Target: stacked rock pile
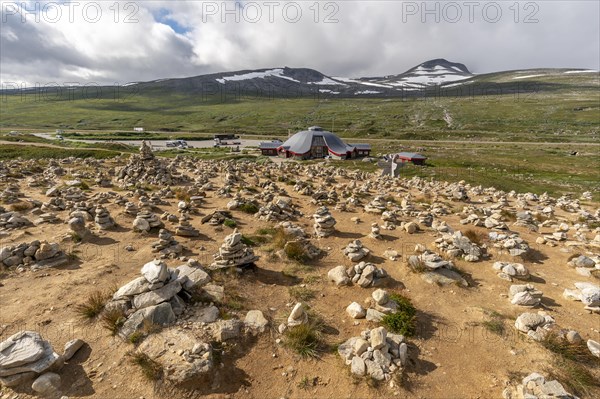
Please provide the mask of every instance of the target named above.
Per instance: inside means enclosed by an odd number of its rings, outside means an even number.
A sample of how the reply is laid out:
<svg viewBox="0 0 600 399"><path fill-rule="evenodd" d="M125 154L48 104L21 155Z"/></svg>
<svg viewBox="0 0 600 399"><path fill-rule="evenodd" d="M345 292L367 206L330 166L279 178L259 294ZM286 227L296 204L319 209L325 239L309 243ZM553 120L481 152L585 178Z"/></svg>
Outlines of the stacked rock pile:
<svg viewBox="0 0 600 399"><path fill-rule="evenodd" d="M327 237L331 235L335 232L335 227L336 221L333 217L329 211L327 207L323 206L316 210L313 216L314 222L313 228L315 233L317 237L322 238Z"/></svg>
<svg viewBox="0 0 600 399"><path fill-rule="evenodd" d="M554 319L543 311L536 313L523 313L515 320L515 328L520 331L527 334L531 338L537 341L543 340L554 325Z"/></svg>
<svg viewBox="0 0 600 399"><path fill-rule="evenodd" d="M179 236L186 237L198 237L200 234L198 230L190 224L189 220L185 219L187 218L182 217L179 221L179 226L178 224L175 228L175 234Z"/></svg>
<svg viewBox="0 0 600 399"><path fill-rule="evenodd" d="M383 239L382 234L381 236L379 225L376 223L372 223L371 226L371 231L368 237L379 240Z"/></svg>
<svg viewBox="0 0 600 399"><path fill-rule="evenodd" d="M364 206L364 211L368 213L382 214L386 209L386 202L384 196L375 196L373 200Z"/></svg>
<svg viewBox="0 0 600 399"><path fill-rule="evenodd" d="M364 330L359 337L352 337L338 347L338 352L340 355L351 368L352 375L363 376L367 375L376 380L391 380L393 373L401 373L407 363L408 357L408 347L402 335L389 333L384 327L378 327L371 330Z"/></svg>
<svg viewBox="0 0 600 399"><path fill-rule="evenodd" d="M170 232L164 229L160 229L158 236L158 241L152 244L152 253L158 253L165 257L174 256L179 256L183 251L183 247L175 240Z"/></svg>
<svg viewBox="0 0 600 399"><path fill-rule="evenodd" d="M348 257L352 262L359 262L370 254L370 250L364 246L360 240L354 240L345 247L343 251L344 255Z"/></svg>
<svg viewBox="0 0 600 399"><path fill-rule="evenodd" d="M15 267L30 266L32 270L56 267L66 264L69 260L66 254L60 250L59 244L36 240L29 243L23 243L13 246L8 246L0 248L0 262L7 267Z"/></svg>
<svg viewBox="0 0 600 399"><path fill-rule="evenodd" d="M224 241L220 248L218 253L214 255L214 261L210 267L214 269L217 269L229 267L241 267L251 265L260 258L254 254L252 249L242 242L242 234L235 229L233 233L225 237Z"/></svg>
<svg viewBox="0 0 600 399"><path fill-rule="evenodd" d="M513 281L514 278L518 279L525 280L529 279L530 274L527 268L523 264L519 263L514 263L498 261L492 265L493 269L498 271L498 277L508 281Z"/></svg>
<svg viewBox="0 0 600 399"><path fill-rule="evenodd" d="M574 284L576 288L575 290L569 289L565 289L563 293L564 298L577 301L581 301L585 305L585 309L595 313L600 313L600 287L596 284L589 283L585 282L576 282Z"/></svg>
<svg viewBox="0 0 600 399"><path fill-rule="evenodd" d="M529 246L526 241L521 238L518 234L508 234L493 232L489 233L489 238L493 243L493 247L503 250L507 250L510 255L515 257L518 256L522 256L526 255L529 250Z"/></svg>
<svg viewBox="0 0 600 399"><path fill-rule="evenodd" d="M373 263L361 262L355 265L347 267L342 265L335 267L328 272L328 279L339 286L348 285L352 283L364 288L380 285L388 275L384 269L378 268Z"/></svg>
<svg viewBox="0 0 600 399"><path fill-rule="evenodd" d="M470 241L467 237L462 235L461 231L457 231L452 234L444 234L439 238L435 240L434 244L452 258L457 258L461 257L468 262L474 262L479 261L484 253L484 249Z"/></svg>
<svg viewBox="0 0 600 399"><path fill-rule="evenodd" d="M155 260L145 264L140 271L142 275L117 290L114 294L111 301L106 304L105 310L118 310L124 315L125 320L119 331L119 336L126 339L139 330L147 323L164 326L172 324L176 321L176 317L182 314L186 306L183 298L189 298L189 292L208 283L211 279L198 263L192 260L174 269L169 269L165 263L159 260Z"/></svg>
<svg viewBox="0 0 600 399"><path fill-rule="evenodd" d="M533 307L538 305L541 303L541 299L543 295L542 291L536 290L530 283L525 285L511 285L509 289L509 298L514 305Z"/></svg>
<svg viewBox="0 0 600 399"><path fill-rule="evenodd" d="M137 215L133 222L133 227L134 231L144 232L148 232L152 228L160 228L164 227L164 223L161 221L157 215L150 211L142 210Z"/></svg>
<svg viewBox="0 0 600 399"><path fill-rule="evenodd" d="M84 345L84 341L77 339L67 342L62 356L55 352L51 344L42 338L38 332L32 331L21 331L11 336L0 344L0 383L7 387L14 387L27 381L34 380L31 386L32 390L44 397L53 398L60 398L61 377L57 372L63 367L65 362L70 360L80 348Z"/></svg>
<svg viewBox="0 0 600 399"><path fill-rule="evenodd" d="M105 230L111 228L116 224L106 208L100 205L98 205L95 210L95 219L94 217L95 225L101 230Z"/></svg>
<svg viewBox="0 0 600 399"><path fill-rule="evenodd" d="M546 378L540 374L536 373L531 373L531 374L523 378L519 385L506 387L501 394L504 399L518 399L522 398L533 399L557 398L566 399L577 399L577 397L567 392L561 383L556 380L546 380Z"/></svg>

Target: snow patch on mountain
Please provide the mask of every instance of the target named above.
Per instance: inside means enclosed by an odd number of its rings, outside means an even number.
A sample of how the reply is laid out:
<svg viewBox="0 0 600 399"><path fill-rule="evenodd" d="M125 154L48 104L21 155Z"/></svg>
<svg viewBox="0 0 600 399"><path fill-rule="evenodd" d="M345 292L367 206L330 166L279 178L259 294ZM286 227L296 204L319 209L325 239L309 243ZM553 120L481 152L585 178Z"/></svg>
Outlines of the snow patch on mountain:
<svg viewBox="0 0 600 399"><path fill-rule="evenodd" d="M263 71L251 72L239 75L225 76L221 78L216 79L217 82L224 84L228 81L237 81L248 80L258 78L274 77L286 79L297 83L301 83L300 81L284 75L282 68L277 68L275 69L267 70Z"/></svg>
<svg viewBox="0 0 600 399"><path fill-rule="evenodd" d="M535 75L531 75L517 76L512 78L513 80L522 79L538 77L545 76L545 74L533 74Z"/></svg>
<svg viewBox="0 0 600 399"><path fill-rule="evenodd" d="M589 73L599 73L600 71L594 70L573 70L569 71L565 71L564 74L572 74Z"/></svg>
<svg viewBox="0 0 600 399"><path fill-rule="evenodd" d="M308 84L321 85L333 85L340 86L338 85L345 86L349 86L347 85L342 83L334 80L330 78L326 77L324 77L321 81L317 82L308 82Z"/></svg>

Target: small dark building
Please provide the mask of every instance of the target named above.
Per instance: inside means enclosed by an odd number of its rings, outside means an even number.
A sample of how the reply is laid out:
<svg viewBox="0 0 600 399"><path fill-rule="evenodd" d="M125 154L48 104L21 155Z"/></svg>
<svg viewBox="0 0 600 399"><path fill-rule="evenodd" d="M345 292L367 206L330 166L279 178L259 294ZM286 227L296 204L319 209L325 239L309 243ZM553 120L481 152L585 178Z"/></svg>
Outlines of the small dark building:
<svg viewBox="0 0 600 399"><path fill-rule="evenodd" d="M403 163L407 162L411 162L416 165L424 165L427 158L426 156L416 153L405 152L401 152L399 153L394 155L394 159L396 159L400 162Z"/></svg>
<svg viewBox="0 0 600 399"><path fill-rule="evenodd" d="M282 142L278 140L274 140L270 142L261 142L259 146L262 155L269 156L277 156L278 154L278 148L281 146Z"/></svg>

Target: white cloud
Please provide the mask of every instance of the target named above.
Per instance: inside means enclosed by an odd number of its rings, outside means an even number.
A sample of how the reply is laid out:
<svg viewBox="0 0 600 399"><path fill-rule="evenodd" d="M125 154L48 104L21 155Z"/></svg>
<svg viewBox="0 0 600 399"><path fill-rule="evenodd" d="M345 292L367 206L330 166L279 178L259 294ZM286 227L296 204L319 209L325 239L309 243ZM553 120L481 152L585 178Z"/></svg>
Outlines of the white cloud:
<svg viewBox="0 0 600 399"><path fill-rule="evenodd" d="M372 1L329 2L339 7L334 16L338 23L324 23L325 17L336 9L320 1L317 22L313 2L280 1L272 10L273 23L269 21L268 1L238 1L239 22L222 7L223 1L151 1L134 3L138 7L125 9L127 1L120 2L117 23L113 1L80 1L77 7L69 9L67 3L61 6L62 16L55 22L48 2L27 2L29 9L46 7L47 14L27 14L25 24L18 15L11 15L17 2L1 1L2 13L0 76L1 82L24 82L28 84L90 80L107 83L190 76L213 72L286 66L314 68L328 75L353 77L398 74L427 59L442 58L463 63L476 72L542 67L566 67L599 69L600 49L599 3L586 1L535 1L540 9L525 8L525 2L519 3L519 22L515 24L515 9L508 9L514 2L497 2L503 14L495 24L485 20L495 16L490 2L483 2L475 9L473 23L469 22L468 8L458 1L463 16L454 24L449 21L456 16L445 2L427 2L430 10L438 4L440 21L435 23L435 15L422 13L422 2ZM83 9L88 9L88 17L92 17L98 4L102 16L95 24L84 18ZM289 22L298 4L303 14L296 23ZM538 23L523 23L524 18L534 10ZM124 18L132 12L137 23L125 23ZM230 11L235 4L229 1L226 5ZM259 18L255 12L258 6L261 12Z"/></svg>

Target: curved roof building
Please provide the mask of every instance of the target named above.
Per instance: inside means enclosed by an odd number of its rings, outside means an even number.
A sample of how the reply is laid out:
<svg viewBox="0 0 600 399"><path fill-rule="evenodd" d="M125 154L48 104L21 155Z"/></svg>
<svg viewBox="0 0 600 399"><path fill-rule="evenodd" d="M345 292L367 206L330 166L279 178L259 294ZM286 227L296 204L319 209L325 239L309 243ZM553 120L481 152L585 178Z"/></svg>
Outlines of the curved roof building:
<svg viewBox="0 0 600 399"><path fill-rule="evenodd" d="M371 149L369 144L347 144L334 134L324 130L318 126L313 126L304 131L299 132L295 134L282 144L277 147L277 154L284 157L289 158L293 157L299 159L323 158L327 156L338 159L346 159L369 155ZM265 155L276 155L273 151L273 143L261 143L260 148Z"/></svg>

